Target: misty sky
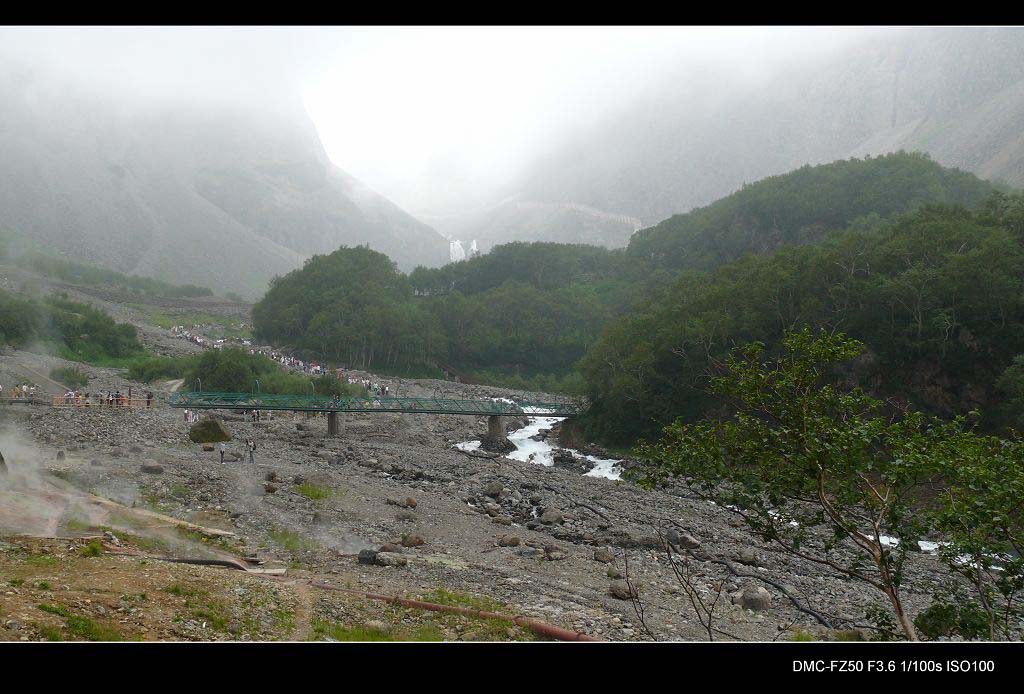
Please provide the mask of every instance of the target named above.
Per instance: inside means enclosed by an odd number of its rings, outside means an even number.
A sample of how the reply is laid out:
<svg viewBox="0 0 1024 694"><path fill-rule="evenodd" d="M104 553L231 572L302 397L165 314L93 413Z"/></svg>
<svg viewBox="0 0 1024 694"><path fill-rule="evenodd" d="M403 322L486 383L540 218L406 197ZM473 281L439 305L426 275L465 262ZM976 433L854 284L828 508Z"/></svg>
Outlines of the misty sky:
<svg viewBox="0 0 1024 694"><path fill-rule="evenodd" d="M760 80L780 69L822 57L879 29L752 27L405 27L195 27L105 28L9 27L0 29L0 51L27 63L55 68L126 103L151 100L207 102L261 100L269 104L298 92L315 124L330 158L339 166L415 214L449 211L507 180L548 146L616 109L664 80L719 73L729 80Z"/></svg>

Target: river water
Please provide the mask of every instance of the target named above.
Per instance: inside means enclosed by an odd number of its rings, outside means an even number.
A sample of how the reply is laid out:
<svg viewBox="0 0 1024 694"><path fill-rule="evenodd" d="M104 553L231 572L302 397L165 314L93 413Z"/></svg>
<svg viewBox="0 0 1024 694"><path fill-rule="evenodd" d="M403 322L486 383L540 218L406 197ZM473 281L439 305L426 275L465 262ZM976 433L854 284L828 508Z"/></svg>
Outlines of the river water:
<svg viewBox="0 0 1024 694"><path fill-rule="evenodd" d="M531 417L528 425L509 434L508 439L516 446L516 450L510 453L506 457L516 460L547 466L554 466L552 454L555 448L545 440L537 441L532 438L543 430L550 429L564 417L554 417L538 416ZM567 449L576 457L585 459L593 463L594 467L584 475L615 480L621 479L620 460L600 458L571 449ZM475 440L456 444L457 448L468 451L480 449L480 440Z"/></svg>

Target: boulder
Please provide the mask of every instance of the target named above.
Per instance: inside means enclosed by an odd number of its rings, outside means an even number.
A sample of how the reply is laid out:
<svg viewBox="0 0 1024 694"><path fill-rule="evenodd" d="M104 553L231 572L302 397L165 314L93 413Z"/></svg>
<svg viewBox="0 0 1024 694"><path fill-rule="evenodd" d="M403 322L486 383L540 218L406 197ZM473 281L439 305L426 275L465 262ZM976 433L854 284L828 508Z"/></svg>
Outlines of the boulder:
<svg viewBox="0 0 1024 694"><path fill-rule="evenodd" d="M665 532L665 538L667 542L677 548L696 549L700 547L700 541L685 531L680 531L674 528L668 528Z"/></svg>
<svg viewBox="0 0 1024 694"><path fill-rule="evenodd" d="M504 535L498 538L498 545L502 547L515 547L521 545L521 540L518 536L514 535Z"/></svg>
<svg viewBox="0 0 1024 694"><path fill-rule="evenodd" d="M565 449L555 449L552 454L552 461L554 466L564 469L582 473L586 473L593 469L596 464L583 457L577 457L571 452Z"/></svg>
<svg viewBox="0 0 1024 694"><path fill-rule="evenodd" d="M748 566L759 566L760 564L757 554L751 549L747 548L743 548L738 552L736 560L739 563Z"/></svg>
<svg viewBox="0 0 1024 694"><path fill-rule="evenodd" d="M742 590L736 593L733 597L733 603L754 611L764 611L770 609L771 605L771 594L764 587L758 586L748 586Z"/></svg>
<svg viewBox="0 0 1024 694"><path fill-rule="evenodd" d="M409 548L416 547L424 545L426 542L422 536L418 535L403 535L401 539L401 546Z"/></svg>
<svg viewBox="0 0 1024 694"><path fill-rule="evenodd" d="M213 418L207 418L196 423L189 429L189 439L196 443L209 443L225 441L230 441L232 437L220 420Z"/></svg>
<svg viewBox="0 0 1024 694"><path fill-rule="evenodd" d="M375 564L378 552L373 550L365 549L360 551L357 558L357 562L360 564L369 565Z"/></svg>
<svg viewBox="0 0 1024 694"><path fill-rule="evenodd" d="M609 594L613 597L620 600L630 600L639 597L637 587L620 579L611 583L609 587Z"/></svg>
<svg viewBox="0 0 1024 694"><path fill-rule="evenodd" d="M152 474L161 474L164 472L164 468L160 465L150 461L141 465L141 470L143 473Z"/></svg>
<svg viewBox="0 0 1024 694"><path fill-rule="evenodd" d="M650 549L663 550L663 542L660 536L656 533L634 528L616 528L600 532L595 538L602 544L625 548Z"/></svg>
<svg viewBox="0 0 1024 694"><path fill-rule="evenodd" d="M614 561L614 554L606 549L598 548L594 552L594 560L601 563L609 564Z"/></svg>
<svg viewBox="0 0 1024 694"><path fill-rule="evenodd" d="M504 455L517 450L517 446L505 437L500 437L485 435L481 437L480 449L484 451Z"/></svg>
<svg viewBox="0 0 1024 694"><path fill-rule="evenodd" d="M406 557L396 553L386 552L376 552L375 563L380 566L388 566L399 567L406 566L408 562Z"/></svg>
<svg viewBox="0 0 1024 694"><path fill-rule="evenodd" d="M488 483L484 488L484 494L489 497L496 498L501 494L504 488L500 481L495 480Z"/></svg>
<svg viewBox="0 0 1024 694"><path fill-rule="evenodd" d="M545 547L544 553L545 557L548 561L560 561L568 558L568 554L563 550L553 545Z"/></svg>
<svg viewBox="0 0 1024 694"><path fill-rule="evenodd" d="M560 524L564 522L564 518L562 513L556 509L547 509L539 518L540 522L546 525Z"/></svg>

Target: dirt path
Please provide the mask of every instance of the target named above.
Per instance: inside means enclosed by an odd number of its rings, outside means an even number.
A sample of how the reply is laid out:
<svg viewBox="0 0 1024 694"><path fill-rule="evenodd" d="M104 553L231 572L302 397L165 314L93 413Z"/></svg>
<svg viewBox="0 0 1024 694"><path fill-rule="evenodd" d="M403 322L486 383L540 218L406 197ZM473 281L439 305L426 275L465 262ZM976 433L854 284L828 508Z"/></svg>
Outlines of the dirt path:
<svg viewBox="0 0 1024 694"><path fill-rule="evenodd" d="M310 586L302 579L295 579L287 582L292 589L296 599L294 607L294 623L295 627L290 640L299 641L305 641L310 639L313 634L314 605L318 594L318 590Z"/></svg>

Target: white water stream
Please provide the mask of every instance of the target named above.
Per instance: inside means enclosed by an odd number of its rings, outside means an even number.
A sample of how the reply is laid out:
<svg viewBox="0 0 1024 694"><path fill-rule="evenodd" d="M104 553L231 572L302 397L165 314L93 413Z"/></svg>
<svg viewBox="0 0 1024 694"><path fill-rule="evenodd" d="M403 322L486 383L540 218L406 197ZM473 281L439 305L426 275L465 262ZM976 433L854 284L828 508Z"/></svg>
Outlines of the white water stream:
<svg viewBox="0 0 1024 694"><path fill-rule="evenodd" d="M530 418L530 424L509 434L508 439L516 446L516 450L505 456L515 460L547 466L554 466L552 455L555 447L545 441L538 441L531 438L543 430L550 429L564 417L551 417L539 416ZM620 460L605 459L590 455L586 455L571 449L567 449L576 457L585 459L594 463L594 467L584 475L615 480L621 479ZM457 443L456 448L467 451L477 450L480 446L480 440Z"/></svg>

